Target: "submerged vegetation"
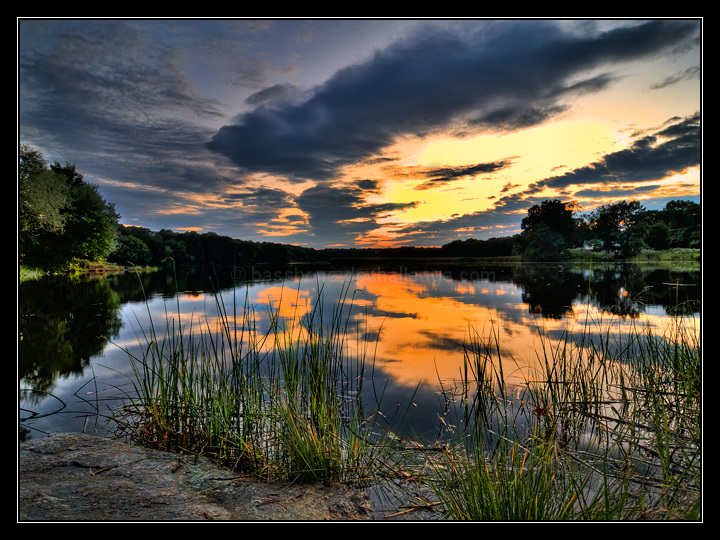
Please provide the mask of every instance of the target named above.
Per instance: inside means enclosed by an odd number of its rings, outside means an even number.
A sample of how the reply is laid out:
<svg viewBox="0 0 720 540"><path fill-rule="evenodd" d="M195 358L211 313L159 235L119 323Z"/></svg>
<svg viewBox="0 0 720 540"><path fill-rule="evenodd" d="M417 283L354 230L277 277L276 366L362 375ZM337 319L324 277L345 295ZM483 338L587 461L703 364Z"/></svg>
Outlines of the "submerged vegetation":
<svg viewBox="0 0 720 540"><path fill-rule="evenodd" d="M395 434L403 419L385 417L381 389L374 386L372 344L364 339L368 331L351 315L352 297L346 288L331 314L316 307L301 317L287 317L274 305L261 314L240 297L227 307L217 294L216 313L187 323L177 312L138 330L138 347L126 350L134 369L136 385L115 417L121 432L140 444L170 451L206 455L237 469L275 480L331 483L360 481L377 485L399 478L411 479L429 489L428 503L449 520L696 520L701 518L701 346L692 318L677 317L661 336L642 326L626 338L614 334L613 321L587 321L558 342L543 340L538 349L539 371L523 374L523 384L510 384L502 349L492 331L486 335L473 328L465 348L465 367L454 381L440 381L447 404L440 439L404 441Z"/></svg>

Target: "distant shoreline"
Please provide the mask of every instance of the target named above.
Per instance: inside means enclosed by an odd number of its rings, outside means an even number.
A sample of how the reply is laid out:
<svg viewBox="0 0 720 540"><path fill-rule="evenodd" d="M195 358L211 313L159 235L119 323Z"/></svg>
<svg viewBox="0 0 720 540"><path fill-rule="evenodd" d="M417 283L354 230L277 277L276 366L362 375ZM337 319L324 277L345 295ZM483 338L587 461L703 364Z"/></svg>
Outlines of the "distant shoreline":
<svg viewBox="0 0 720 540"><path fill-rule="evenodd" d="M603 263L684 263L701 264L701 249L693 248L677 248L668 250L645 250L629 258L623 258L607 252L594 252L583 250L570 250L567 257L551 262L536 262L523 260L520 255L478 257L456 256L423 256L413 257L388 255L388 256L377 255L376 251L366 256L361 254L331 257L315 261L290 261L284 266L353 267L363 267L380 266L386 268L390 266L415 266L444 264L457 266L482 264L487 265L526 264L559 264L592 262ZM140 267L103 263L94 263L86 261L67 271L56 272L57 275L76 275L99 276L127 272L137 272L156 271L160 268L155 266ZM19 281L39 278L52 273L19 265ZM237 266L254 266L270 263L254 262L246 265L241 264Z"/></svg>

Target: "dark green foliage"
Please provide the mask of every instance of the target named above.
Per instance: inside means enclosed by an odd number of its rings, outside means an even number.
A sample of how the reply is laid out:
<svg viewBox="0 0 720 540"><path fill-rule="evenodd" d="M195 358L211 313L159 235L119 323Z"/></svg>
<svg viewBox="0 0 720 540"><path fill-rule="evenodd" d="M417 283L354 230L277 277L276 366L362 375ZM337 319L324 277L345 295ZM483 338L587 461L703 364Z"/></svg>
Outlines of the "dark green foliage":
<svg viewBox="0 0 720 540"><path fill-rule="evenodd" d="M19 153L18 202L18 233L20 262L46 269L59 268L80 260L103 262L109 253L115 249L118 222L119 218L112 204L105 201L99 193L97 186L85 182L82 174L77 172L75 165L55 163L49 167L41 153L23 144Z"/></svg>
<svg viewBox="0 0 720 540"><path fill-rule="evenodd" d="M111 259L115 262L125 265L146 266L150 265L152 260L150 249L146 243L138 237L125 234L120 234L117 246L115 250L111 255Z"/></svg>
<svg viewBox="0 0 720 540"><path fill-rule="evenodd" d="M24 242L31 242L34 237L45 232L53 232L62 231L64 224L64 216L61 210L65 207L68 196L68 188L64 180L47 170L41 170L28 177L20 176L18 185L19 197L19 232Z"/></svg>
<svg viewBox="0 0 720 540"><path fill-rule="evenodd" d="M606 251L614 251L625 257L636 254L641 249L645 247L642 241L642 237L645 232L645 208L637 201L621 201L616 203L601 206L591 213L588 218L593 236L601 241Z"/></svg>
<svg viewBox="0 0 720 540"><path fill-rule="evenodd" d="M179 265L189 265L227 267L242 266L263 263L275 266L282 266L292 261L299 262L312 262L318 260L314 249L269 242L255 242L237 239L211 232L204 233L190 232L181 233L165 229L154 231L140 227L121 226L119 232L118 247L108 256L108 261L122 265L153 266L161 266L170 260Z"/></svg>
<svg viewBox="0 0 720 540"><path fill-rule="evenodd" d="M18 192L18 228L19 242L22 254L35 244L40 235L62 231L64 223L64 218L62 210L66 203L68 195L68 187L64 180L47 169L45 160L41 153L24 145L20 148L19 159Z"/></svg>
<svg viewBox="0 0 720 540"><path fill-rule="evenodd" d="M662 221L658 221L649 227L644 237L644 240L649 248L656 250L665 250L670 248L670 230L666 223Z"/></svg>
<svg viewBox="0 0 720 540"><path fill-rule="evenodd" d="M524 237L524 245L523 258L535 261L555 261L563 258L565 252L570 247L567 238L559 232L552 229L547 225L542 223L537 226Z"/></svg>
<svg viewBox="0 0 720 540"><path fill-rule="evenodd" d="M702 218L700 205L691 201L669 201L661 213L661 218L667 223L670 234L671 248L685 248L683 247L699 248L701 243L701 226Z"/></svg>
<svg viewBox="0 0 720 540"><path fill-rule="evenodd" d="M485 240L477 239L456 240L442 246L441 250L442 256L457 257L505 257L515 255L517 250L517 241L512 237L498 237Z"/></svg>
<svg viewBox="0 0 720 540"><path fill-rule="evenodd" d="M63 212L65 219L64 233L57 238L57 248L66 260L80 259L92 261L104 261L109 253L113 251L116 245L117 230L119 217L114 209L114 205L106 202L99 193L97 187L76 179L70 182L70 190L69 203L64 207Z"/></svg>
<svg viewBox="0 0 720 540"><path fill-rule="evenodd" d="M574 212L578 207L576 203L566 203L556 200L547 200L538 205L532 206L528 211L528 216L523 219L521 225L522 231L520 238L524 250L523 254L525 259L546 261L561 259L566 250L576 246L580 240L579 226L578 221L574 216Z"/></svg>
<svg viewBox="0 0 720 540"><path fill-rule="evenodd" d="M643 249L666 250L672 248L701 248L701 216L700 205L690 201L670 201L662 211L648 211L637 201L621 201L601 206L583 217L576 216L579 206L575 203L565 203L554 200L543 202L530 208L527 217L522 220L522 233L517 237L519 248L525 260L536 261L554 261L562 259L567 249L592 246L623 258L634 256Z"/></svg>

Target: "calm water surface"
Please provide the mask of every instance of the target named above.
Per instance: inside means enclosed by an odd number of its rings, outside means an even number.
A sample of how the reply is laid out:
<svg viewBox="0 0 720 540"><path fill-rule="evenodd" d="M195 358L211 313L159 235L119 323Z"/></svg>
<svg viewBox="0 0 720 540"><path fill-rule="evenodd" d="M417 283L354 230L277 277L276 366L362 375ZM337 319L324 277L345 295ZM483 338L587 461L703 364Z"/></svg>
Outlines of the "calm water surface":
<svg viewBox="0 0 720 540"><path fill-rule="evenodd" d="M457 380L464 360L464 347L472 333L496 338L507 377L520 382L535 371L539 344L549 345L576 330L601 333L608 323L619 335L643 324L662 332L679 304L686 313L689 328L700 330L701 286L699 266L663 269L647 265L532 265L432 267L396 266L331 270L250 268L159 272L141 275L125 274L96 279L71 280L54 278L19 285L18 395L20 440L66 431L108 435L113 426L103 418L118 407L133 375L125 348L136 351L150 325L170 318L186 327L215 328L218 299L230 313L251 307L262 332L269 305L289 321L321 312L328 321L341 305L349 356L364 351L374 360L373 383L383 391L382 412L401 411L412 431L431 436L443 408L439 380L446 386Z"/></svg>

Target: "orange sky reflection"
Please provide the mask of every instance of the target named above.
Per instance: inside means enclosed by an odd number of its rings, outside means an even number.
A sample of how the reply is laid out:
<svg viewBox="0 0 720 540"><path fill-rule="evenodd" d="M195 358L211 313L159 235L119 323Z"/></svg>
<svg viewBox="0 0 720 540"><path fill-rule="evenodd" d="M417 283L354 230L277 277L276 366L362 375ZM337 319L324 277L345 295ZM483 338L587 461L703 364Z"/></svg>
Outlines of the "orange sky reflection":
<svg viewBox="0 0 720 540"><path fill-rule="evenodd" d="M465 355L465 345L474 337L491 346L493 359L501 358L507 383L522 383L527 377L532 378L540 371L544 350L551 354L568 333L579 333L583 330L600 331L609 324L614 328L650 325L656 333L664 333L669 322L668 316L649 313L632 320L610 316L589 304L574 304L571 315L561 318L545 318L536 313L531 313L528 304L523 301L520 287L510 282L476 281L457 281L446 278L440 273L406 274L394 273L368 273L357 276L357 287L364 294L374 298L374 312L367 317L368 329L380 332L375 359L376 365L398 383L412 387L422 382L453 381L460 377Z"/></svg>

